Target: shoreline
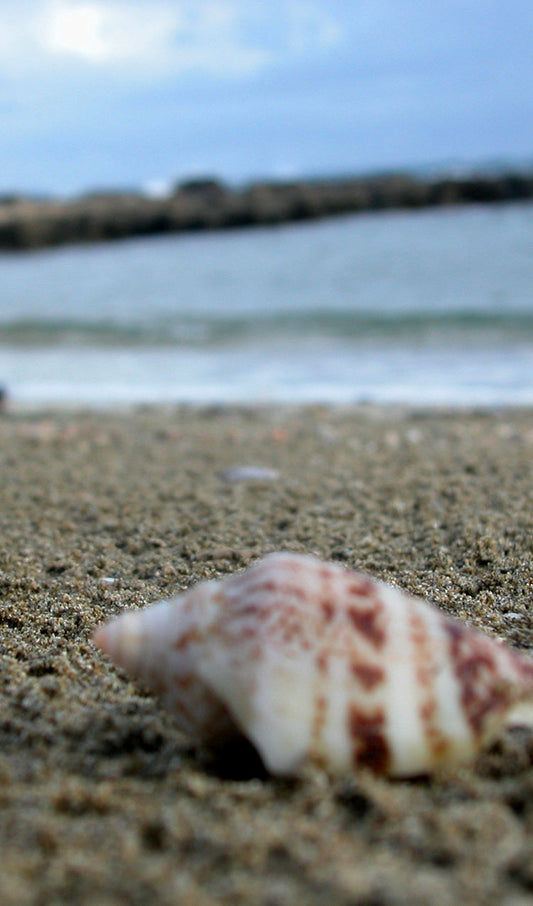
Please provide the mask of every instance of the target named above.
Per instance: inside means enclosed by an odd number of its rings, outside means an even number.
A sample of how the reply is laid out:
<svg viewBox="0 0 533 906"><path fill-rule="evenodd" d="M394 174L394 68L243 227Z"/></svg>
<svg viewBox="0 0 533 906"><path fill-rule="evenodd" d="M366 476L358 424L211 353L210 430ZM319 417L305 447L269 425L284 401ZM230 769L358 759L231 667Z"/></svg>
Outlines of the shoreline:
<svg viewBox="0 0 533 906"><path fill-rule="evenodd" d="M239 570L269 551L284 549L318 554L398 585L518 648L533 650L533 407L459 410L398 406L138 407L134 410L38 410L9 412L0 418L0 680L0 892L3 905L151 903L155 906L268 903L344 906L364 902L379 906L446 906L528 902L533 884L533 730L506 730L473 766L427 779L389 782L364 771L334 780L311 768L298 781L275 781L250 762L218 762L208 751L194 750L155 701L103 660L88 641L96 625L127 607L143 607L205 578ZM263 467L265 477L227 478L229 468Z"/></svg>

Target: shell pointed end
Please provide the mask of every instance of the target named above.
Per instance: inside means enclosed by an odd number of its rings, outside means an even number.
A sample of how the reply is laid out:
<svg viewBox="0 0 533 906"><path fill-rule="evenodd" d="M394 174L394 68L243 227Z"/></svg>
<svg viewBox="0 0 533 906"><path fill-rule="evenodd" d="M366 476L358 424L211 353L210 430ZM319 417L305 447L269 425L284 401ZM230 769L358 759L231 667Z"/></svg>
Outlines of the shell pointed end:
<svg viewBox="0 0 533 906"><path fill-rule="evenodd" d="M92 644L116 666L122 668L131 673L138 673L143 659L141 650L144 637L142 623L138 612L124 612L123 614L98 627L91 637ZM150 649L147 654L150 656Z"/></svg>
<svg viewBox="0 0 533 906"><path fill-rule="evenodd" d="M107 624L100 625L90 637L90 642L104 654L109 654L110 644L109 634Z"/></svg>

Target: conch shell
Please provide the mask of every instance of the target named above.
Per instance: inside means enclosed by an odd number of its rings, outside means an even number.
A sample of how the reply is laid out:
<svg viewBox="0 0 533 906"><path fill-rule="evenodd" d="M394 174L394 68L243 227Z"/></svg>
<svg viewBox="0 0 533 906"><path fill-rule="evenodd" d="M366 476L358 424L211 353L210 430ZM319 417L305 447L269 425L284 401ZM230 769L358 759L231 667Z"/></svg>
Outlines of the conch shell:
<svg viewBox="0 0 533 906"><path fill-rule="evenodd" d="M179 728L198 741L218 746L237 733L251 740L270 773L293 776L308 759L338 774L363 764L388 776L403 777L433 772L441 766L472 761L483 746L493 739L519 703L533 704L533 660L394 587L311 556L277 552L266 556L242 573L200 583L186 592L139 611L128 611L98 629L92 640L110 659L159 695L176 719Z"/></svg>

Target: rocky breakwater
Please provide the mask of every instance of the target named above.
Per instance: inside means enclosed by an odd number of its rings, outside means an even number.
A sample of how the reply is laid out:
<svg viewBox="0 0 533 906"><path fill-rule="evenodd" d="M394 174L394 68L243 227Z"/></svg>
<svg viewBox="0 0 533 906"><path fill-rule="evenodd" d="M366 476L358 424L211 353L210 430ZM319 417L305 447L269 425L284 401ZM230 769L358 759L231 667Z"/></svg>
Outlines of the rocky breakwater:
<svg viewBox="0 0 533 906"><path fill-rule="evenodd" d="M54 199L34 199L21 196L0 196L0 250L32 249L68 243L98 241L169 232L219 229L263 224L267 225L361 211L457 204L527 200L533 198L533 174L506 174L495 176L444 177L437 179L422 179L400 173L391 175L302 181L257 182L240 189L233 189L214 179L191 180L180 184L165 198L152 198L137 192L98 192L65 201Z"/></svg>

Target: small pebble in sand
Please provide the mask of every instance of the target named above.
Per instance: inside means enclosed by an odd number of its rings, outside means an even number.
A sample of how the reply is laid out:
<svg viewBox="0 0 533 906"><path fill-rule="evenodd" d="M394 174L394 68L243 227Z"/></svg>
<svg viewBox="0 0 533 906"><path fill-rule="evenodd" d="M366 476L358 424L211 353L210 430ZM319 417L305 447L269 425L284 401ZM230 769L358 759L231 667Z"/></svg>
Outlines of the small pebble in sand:
<svg viewBox="0 0 533 906"><path fill-rule="evenodd" d="M244 735L254 744L268 770L279 775L295 775L307 760L317 763L334 773L344 773L362 764L389 776L410 776L432 772L441 766L471 761L507 721L512 723L514 707L533 704L533 660L394 587L304 554L278 553L266 556L243 573L200 583L185 593L139 611L127 612L98 629L92 640L113 661L158 693L176 718L180 728L198 741L220 746L234 735Z"/></svg>
<svg viewBox="0 0 533 906"><path fill-rule="evenodd" d="M275 469L253 465L247 466L236 466L230 467L219 473L220 480L230 483L253 482L270 482L279 479L279 472Z"/></svg>

